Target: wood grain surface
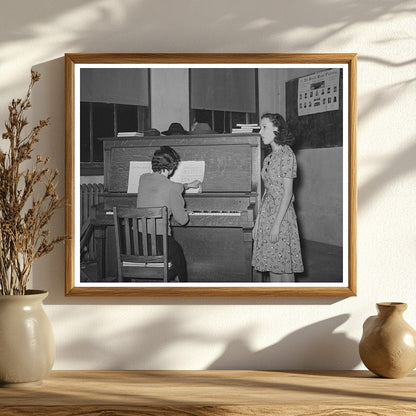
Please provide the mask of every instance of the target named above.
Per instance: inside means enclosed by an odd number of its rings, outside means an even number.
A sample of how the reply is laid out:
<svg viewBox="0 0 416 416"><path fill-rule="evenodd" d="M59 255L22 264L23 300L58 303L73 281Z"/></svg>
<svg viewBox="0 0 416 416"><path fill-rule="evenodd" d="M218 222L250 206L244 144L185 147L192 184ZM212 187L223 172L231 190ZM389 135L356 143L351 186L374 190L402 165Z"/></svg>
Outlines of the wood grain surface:
<svg viewBox="0 0 416 416"><path fill-rule="evenodd" d="M211 371L55 371L39 386L33 387L0 389L0 415L152 415L240 415L244 416L273 415L298 416L320 415L324 416L387 415L416 415L416 372L402 379L389 379L379 378L366 371Z"/></svg>

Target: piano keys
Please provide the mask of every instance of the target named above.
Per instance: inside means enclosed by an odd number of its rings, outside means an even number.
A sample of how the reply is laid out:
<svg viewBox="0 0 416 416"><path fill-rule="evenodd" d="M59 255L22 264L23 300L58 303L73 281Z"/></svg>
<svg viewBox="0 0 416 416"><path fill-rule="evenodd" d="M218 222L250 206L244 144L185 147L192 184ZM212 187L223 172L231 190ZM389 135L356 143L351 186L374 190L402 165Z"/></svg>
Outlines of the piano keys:
<svg viewBox="0 0 416 416"><path fill-rule="evenodd" d="M253 228L254 224L254 214L255 204L252 204L246 194L242 193L230 196L229 194L223 195L220 194L210 195L203 194L193 194L185 195L186 206L189 216L189 221L186 227L216 227L230 227Z"/></svg>
<svg viewBox="0 0 416 416"><path fill-rule="evenodd" d="M192 211L188 213L191 216L241 216L241 212L237 211Z"/></svg>
<svg viewBox="0 0 416 416"><path fill-rule="evenodd" d="M260 200L260 136L253 134L229 134L223 135L212 134L194 136L142 137L102 138L104 151L104 186L103 203L95 209L94 221L98 246L102 251L102 261L99 267L102 280L110 280L116 275L114 256L105 254L114 252L114 239L110 215L104 215L112 210L113 206L136 206L136 194L128 194L127 190L130 161L149 161L158 147L168 145L174 148L179 154L182 160L205 160L205 174L201 193L190 193L184 195L189 221L186 226L180 226L172 220L172 228L175 239L182 245L187 262L189 282L250 282L254 279L251 265L252 245L252 231Z"/></svg>

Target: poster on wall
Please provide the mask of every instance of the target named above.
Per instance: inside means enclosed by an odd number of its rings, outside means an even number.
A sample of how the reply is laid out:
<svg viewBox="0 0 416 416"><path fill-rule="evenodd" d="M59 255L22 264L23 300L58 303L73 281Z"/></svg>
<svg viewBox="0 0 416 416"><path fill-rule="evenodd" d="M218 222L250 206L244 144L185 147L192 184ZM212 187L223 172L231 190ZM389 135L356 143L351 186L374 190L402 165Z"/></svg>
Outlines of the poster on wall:
<svg viewBox="0 0 416 416"><path fill-rule="evenodd" d="M339 91L340 69L332 69L309 75L305 77L299 78L298 85L298 116L320 113L321 112L338 110L339 106Z"/></svg>
<svg viewBox="0 0 416 416"><path fill-rule="evenodd" d="M66 230L71 239L66 242L66 296L354 296L356 292L355 205L355 100L356 54L303 55L255 54L66 54ZM326 148L296 148L296 138L286 120L285 102L278 101L271 94L295 79L299 81L293 100L295 114L298 99L299 116L323 112L339 112L340 122L330 124L339 140L329 153ZM291 198L283 198L288 181L291 185Z"/></svg>

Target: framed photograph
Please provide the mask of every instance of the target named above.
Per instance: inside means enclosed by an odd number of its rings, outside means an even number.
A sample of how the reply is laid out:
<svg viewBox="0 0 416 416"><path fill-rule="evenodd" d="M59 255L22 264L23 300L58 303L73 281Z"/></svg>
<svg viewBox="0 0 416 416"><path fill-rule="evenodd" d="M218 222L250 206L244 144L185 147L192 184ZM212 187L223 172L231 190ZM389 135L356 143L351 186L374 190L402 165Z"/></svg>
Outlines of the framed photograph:
<svg viewBox="0 0 416 416"><path fill-rule="evenodd" d="M325 296L344 297L356 295L356 54L66 54L66 232L71 237L66 244L66 296Z"/></svg>

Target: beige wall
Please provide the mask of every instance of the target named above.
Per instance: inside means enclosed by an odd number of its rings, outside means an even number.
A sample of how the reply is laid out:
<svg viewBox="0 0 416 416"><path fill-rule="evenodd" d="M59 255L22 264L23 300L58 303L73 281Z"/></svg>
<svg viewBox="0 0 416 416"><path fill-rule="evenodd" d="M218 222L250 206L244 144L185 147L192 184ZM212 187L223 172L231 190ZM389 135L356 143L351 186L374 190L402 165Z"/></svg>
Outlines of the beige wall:
<svg viewBox="0 0 416 416"><path fill-rule="evenodd" d="M137 1L85 0L3 2L0 18L0 120L5 120L8 100L23 95L29 79L30 68L34 67L42 73L42 80L34 89L32 119L52 116L52 125L42 132L38 150L50 156L61 173L59 190L63 194L65 149L64 52L71 52L225 52L311 52L358 52L358 124L357 129L358 233L358 296L350 298L193 298L68 298L64 296L65 260L63 246L38 261L33 271L33 286L50 291L44 307L52 321L57 347L55 369L125 368L130 369L200 369L211 368L322 369L363 368L357 351L364 318L376 312L375 303L379 301L404 301L410 305L404 317L416 328L416 255L416 224L414 217L416 202L416 120L414 116L415 78L415 49L414 0L382 1L380 7L374 7L375 1L337 2L326 0L319 2L242 0L237 8L235 0L174 0ZM61 211L53 221L54 230L63 233L64 215Z"/></svg>
<svg viewBox="0 0 416 416"><path fill-rule="evenodd" d="M189 93L188 88L189 84L188 75L188 69L172 69L168 70L160 69L151 69L151 126L161 131L167 130L172 122L176 122L181 123L185 130L189 130Z"/></svg>
<svg viewBox="0 0 416 416"><path fill-rule="evenodd" d="M343 176L342 172L343 156L343 149L340 147L320 149L306 149L297 151L298 177L295 181L295 203L301 238L339 246L343 246L343 234L342 230L343 218L343 203L342 194Z"/></svg>

